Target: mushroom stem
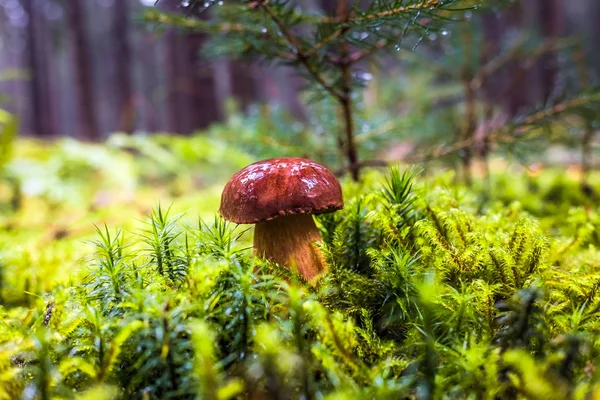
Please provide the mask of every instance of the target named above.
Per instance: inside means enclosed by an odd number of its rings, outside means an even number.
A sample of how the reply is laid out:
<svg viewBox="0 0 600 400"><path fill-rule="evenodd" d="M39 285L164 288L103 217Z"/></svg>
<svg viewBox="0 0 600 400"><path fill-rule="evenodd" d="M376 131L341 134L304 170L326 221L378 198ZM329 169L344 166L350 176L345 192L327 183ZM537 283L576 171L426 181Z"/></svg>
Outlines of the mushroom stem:
<svg viewBox="0 0 600 400"><path fill-rule="evenodd" d="M315 224L311 214L293 214L275 218L271 220L260 222L255 225L254 238L254 251L255 255L296 270L307 282L326 271L326 265L323 254L315 243L323 241L321 235Z"/></svg>

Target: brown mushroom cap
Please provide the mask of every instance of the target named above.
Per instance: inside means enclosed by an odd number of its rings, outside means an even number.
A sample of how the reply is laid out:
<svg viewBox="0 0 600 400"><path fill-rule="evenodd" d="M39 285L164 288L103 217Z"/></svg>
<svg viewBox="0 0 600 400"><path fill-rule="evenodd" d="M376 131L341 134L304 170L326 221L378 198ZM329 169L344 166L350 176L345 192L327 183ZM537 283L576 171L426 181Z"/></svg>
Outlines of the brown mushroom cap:
<svg viewBox="0 0 600 400"><path fill-rule="evenodd" d="M332 212L342 208L343 202L341 187L333 173L323 166L304 158L287 157L270 159L257 162L246 167L235 174L226 185L222 193L219 213L226 219L239 224L252 224L291 214L318 214Z"/></svg>

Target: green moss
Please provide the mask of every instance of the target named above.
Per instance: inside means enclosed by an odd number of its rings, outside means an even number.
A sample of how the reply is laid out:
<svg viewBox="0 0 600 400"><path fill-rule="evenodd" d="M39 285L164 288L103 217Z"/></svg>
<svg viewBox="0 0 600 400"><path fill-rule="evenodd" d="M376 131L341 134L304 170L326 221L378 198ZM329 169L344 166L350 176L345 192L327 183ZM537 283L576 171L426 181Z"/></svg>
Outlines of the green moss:
<svg viewBox="0 0 600 400"><path fill-rule="evenodd" d="M597 232L599 208L572 191L576 184L549 171L533 182L537 188L522 197L521 187L533 184L529 176L494 176L497 195L482 203L485 193L456 186L449 175L425 176L393 167L387 174L369 173L360 185L344 181L345 209L316 218L324 238L323 248L332 269L315 287L305 284L294 273L253 258L250 249L251 232L213 217L218 205L219 183L173 199L170 209L137 198L127 204L118 201L92 209L62 206L38 209L37 217L28 216L35 204L46 204L43 195L26 197L23 209L7 217L1 235L0 398L271 398L381 399L411 397L427 399L460 398L584 398L598 391L596 364L600 348L600 269ZM142 194L148 189L143 180L132 175ZM154 199L168 180L154 188ZM79 214L66 223L69 212Z"/></svg>
<svg viewBox="0 0 600 400"><path fill-rule="evenodd" d="M164 135L148 138L114 136L105 146L88 145L66 140L43 146L37 142L16 141L13 159L5 165L7 179L0 192L0 274L0 399L25 398L215 398L443 399L456 398L585 398L597 392L600 318L600 214L595 195L599 177L591 174L588 188L560 171L544 171L535 176L509 169L468 189L455 183L453 171L426 174L395 166L386 173L369 172L360 184L344 181L345 209L316 217L331 272L313 287L292 272L251 257L252 230L231 225L215 216L224 180L263 153L251 128L239 126L244 137L237 150L210 135L179 139Z"/></svg>

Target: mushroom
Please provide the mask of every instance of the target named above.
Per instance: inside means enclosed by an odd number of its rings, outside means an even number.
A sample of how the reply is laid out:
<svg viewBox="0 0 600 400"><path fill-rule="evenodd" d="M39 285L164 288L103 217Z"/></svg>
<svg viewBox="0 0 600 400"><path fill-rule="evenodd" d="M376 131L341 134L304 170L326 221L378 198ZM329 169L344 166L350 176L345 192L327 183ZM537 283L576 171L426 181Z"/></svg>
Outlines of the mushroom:
<svg viewBox="0 0 600 400"><path fill-rule="evenodd" d="M299 274L308 281L325 272L327 267L323 255L315 242L322 242L322 237L314 222L312 215L333 212L343 207L342 193L340 184L332 172L323 166L304 158L287 157L259 161L244 168L235 174L226 185L221 196L220 215L227 220L240 224L255 224L254 239L254 255L269 260L290 268L296 268Z"/></svg>

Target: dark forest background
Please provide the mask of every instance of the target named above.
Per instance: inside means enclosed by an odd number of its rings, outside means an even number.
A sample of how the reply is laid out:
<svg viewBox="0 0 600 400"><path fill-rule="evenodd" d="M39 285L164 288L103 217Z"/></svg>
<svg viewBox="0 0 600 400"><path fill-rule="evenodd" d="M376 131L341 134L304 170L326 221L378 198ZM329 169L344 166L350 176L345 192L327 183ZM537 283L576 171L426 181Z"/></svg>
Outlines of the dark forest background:
<svg viewBox="0 0 600 400"><path fill-rule="evenodd" d="M145 7L157 7L163 10L178 12L179 0L161 0L156 6L154 0L0 0L0 101L4 108L17 114L21 121L21 134L43 137L64 135L84 139L99 140L114 131L190 133L223 119L226 99L235 98L243 111L256 103L267 103L285 108L298 118L304 118L306 111L298 96L303 81L291 71L282 67L255 65L235 60L208 60L200 53L206 38L203 34L153 28L141 18ZM474 17L483 19L484 37L491 48L513 35L525 33L543 38L576 37L583 43L594 76L600 75L600 0L523 0L500 12L477 13ZM537 67L524 70L520 82L500 99L504 108L511 114L546 97L556 84L559 65L550 54L538 60ZM520 71L520 64L514 63L493 85L500 86ZM329 0L302 0L303 6L326 9L332 5Z"/></svg>

